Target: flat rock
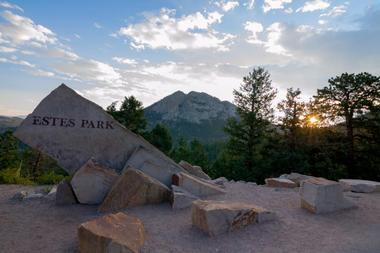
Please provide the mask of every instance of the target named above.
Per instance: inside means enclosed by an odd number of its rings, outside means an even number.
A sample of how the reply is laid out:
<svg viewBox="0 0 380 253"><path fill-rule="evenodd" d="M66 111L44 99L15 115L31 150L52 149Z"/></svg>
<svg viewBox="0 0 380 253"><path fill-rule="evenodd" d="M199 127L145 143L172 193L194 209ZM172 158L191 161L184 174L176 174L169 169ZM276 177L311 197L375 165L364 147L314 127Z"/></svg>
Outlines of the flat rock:
<svg viewBox="0 0 380 253"><path fill-rule="evenodd" d="M58 164L70 174L74 174L78 169L92 157L99 163L108 168L121 172L126 162L137 147L143 147L154 155L165 161L172 166L181 170L180 166L140 136L135 134L120 124L111 116L96 104L84 98L68 87L62 84L41 101L31 114L25 119L13 134L23 142L34 148L47 154L58 162Z"/></svg>
<svg viewBox="0 0 380 253"><path fill-rule="evenodd" d="M145 240L145 233L143 223L137 218L120 212L115 214L109 214L81 224L78 230L79 246L81 253L138 253Z"/></svg>
<svg viewBox="0 0 380 253"><path fill-rule="evenodd" d="M56 198L56 204L59 205L69 205L78 203L78 202L69 181L65 179L60 182L57 187L55 196Z"/></svg>
<svg viewBox="0 0 380 253"><path fill-rule="evenodd" d="M300 186L301 182L308 179L312 178L312 176L304 175L299 173L291 172L293 173L281 175L279 178L286 179L288 179L292 181L298 185L296 186Z"/></svg>
<svg viewBox="0 0 380 253"><path fill-rule="evenodd" d="M181 172L187 172L183 168L178 165L161 157L156 155L147 149L143 147L138 147L133 153L126 163L123 171L129 169L127 168L132 168L140 170L146 174L158 180L164 184L169 188L171 184L172 175Z"/></svg>
<svg viewBox="0 0 380 253"><path fill-rule="evenodd" d="M322 178L313 178L303 181L301 184L300 192L301 202L301 207L311 212L316 214L333 212L346 209L355 207L355 205L346 199L344 198L342 186L337 182L329 180Z"/></svg>
<svg viewBox="0 0 380 253"><path fill-rule="evenodd" d="M343 188L353 192L361 193L365 193L380 192L380 182L366 180L352 179L340 179L339 182L343 187Z"/></svg>
<svg viewBox="0 0 380 253"><path fill-rule="evenodd" d="M198 197L179 187L174 185L172 185L171 204L173 209L181 209L185 208L190 207L195 200L199 199Z"/></svg>
<svg viewBox="0 0 380 253"><path fill-rule="evenodd" d="M85 204L98 204L102 203L105 197L118 177L117 173L99 164L92 159L91 159L83 165L74 175L71 181L71 185L74 191L75 195L80 203Z"/></svg>
<svg viewBox="0 0 380 253"><path fill-rule="evenodd" d="M16 200L21 201L25 199L27 197L28 193L27 191L19 191L21 192L17 192L12 198L12 200Z"/></svg>
<svg viewBox="0 0 380 253"><path fill-rule="evenodd" d="M179 162L179 165L183 168L190 174L206 180L211 180L211 178L204 172L200 166L196 166L192 165L191 164L183 160Z"/></svg>
<svg viewBox="0 0 380 253"><path fill-rule="evenodd" d="M274 219L274 213L271 212L263 208L250 204L236 202L214 201L206 201L198 200L193 202L192 209L192 224L205 232L211 236L217 235L235 230L255 223L259 223L272 220Z"/></svg>
<svg viewBox="0 0 380 253"><path fill-rule="evenodd" d="M155 204L170 200L170 191L168 187L157 180L139 170L129 168L123 172L123 174L119 177L99 208L99 211L103 212L119 210L129 207L148 204Z"/></svg>
<svg viewBox="0 0 380 253"><path fill-rule="evenodd" d="M217 178L213 180L211 180L212 183L217 185L223 188L225 188L225 183L229 182L228 181L228 179L224 177L220 177L218 178Z"/></svg>
<svg viewBox="0 0 380 253"><path fill-rule="evenodd" d="M280 178L267 178L266 180L265 178L266 185L270 187L287 188L293 188L297 187L297 184L294 182L288 179Z"/></svg>
<svg viewBox="0 0 380 253"><path fill-rule="evenodd" d="M178 186L199 197L203 197L207 196L220 194L224 194L226 192L222 188L217 185L201 179L197 177L184 173L180 173L173 175L173 185L174 185Z"/></svg>

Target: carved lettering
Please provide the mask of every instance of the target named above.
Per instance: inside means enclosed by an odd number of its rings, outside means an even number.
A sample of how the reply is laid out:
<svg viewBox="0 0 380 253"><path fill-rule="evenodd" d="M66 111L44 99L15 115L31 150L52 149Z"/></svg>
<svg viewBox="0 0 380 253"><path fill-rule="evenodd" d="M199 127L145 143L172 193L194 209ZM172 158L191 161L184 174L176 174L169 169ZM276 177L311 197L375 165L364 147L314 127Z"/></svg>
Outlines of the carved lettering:
<svg viewBox="0 0 380 253"><path fill-rule="evenodd" d="M32 119L32 125L47 126L60 127L69 128L73 128L77 125L77 121L75 119L69 118L56 117L46 116L33 116ZM113 124L112 126L112 121L91 120L85 119L81 119L83 120L79 120L80 122L79 128L94 129L114 129Z"/></svg>

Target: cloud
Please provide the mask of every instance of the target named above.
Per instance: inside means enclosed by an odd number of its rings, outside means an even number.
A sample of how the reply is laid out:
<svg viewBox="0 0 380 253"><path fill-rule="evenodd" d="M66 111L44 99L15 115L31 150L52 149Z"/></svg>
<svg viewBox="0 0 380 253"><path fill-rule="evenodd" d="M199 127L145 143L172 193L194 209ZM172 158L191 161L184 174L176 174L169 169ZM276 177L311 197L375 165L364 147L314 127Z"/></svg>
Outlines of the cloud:
<svg viewBox="0 0 380 253"><path fill-rule="evenodd" d="M297 9L296 12L311 12L319 10L322 10L328 8L330 5L330 3L326 1L322 0L314 0L310 1L307 1L304 5L304 6Z"/></svg>
<svg viewBox="0 0 380 253"><path fill-rule="evenodd" d="M10 2L1 1L0 3L0 7L3 7L4 8L17 10L23 12L25 11L20 7L17 5L9 3Z"/></svg>
<svg viewBox="0 0 380 253"><path fill-rule="evenodd" d="M132 65L136 65L138 62L134 59L125 58L119 57L113 57L112 59L117 62L121 64Z"/></svg>
<svg viewBox="0 0 380 253"><path fill-rule="evenodd" d="M249 43L256 44L261 44L264 42L259 39L258 38L258 34L263 32L264 30L262 24L254 21L247 21L244 25L244 29L252 34L247 38L247 42Z"/></svg>
<svg viewBox="0 0 380 253"><path fill-rule="evenodd" d="M39 47L45 44L53 44L57 42L57 38L53 32L47 28L41 25L35 24L31 19L21 16L14 14L9 11L5 11L0 15L8 22L4 24L0 24L0 38L4 40L9 41L14 44L22 44L27 43L32 46Z"/></svg>
<svg viewBox="0 0 380 253"><path fill-rule="evenodd" d="M17 51L17 49L15 48L10 47L0 46L0 52L3 53L11 53Z"/></svg>
<svg viewBox="0 0 380 253"><path fill-rule="evenodd" d="M248 0L245 4L244 2L244 6L246 6L248 10L252 10L254 7L255 0Z"/></svg>
<svg viewBox="0 0 380 253"><path fill-rule="evenodd" d="M337 17L343 15L345 12L346 14L347 9L347 5L339 5L334 7L329 11L320 15L322 17Z"/></svg>
<svg viewBox="0 0 380 253"><path fill-rule="evenodd" d="M226 33L220 33L212 29L211 26L216 23L220 23L223 15L217 12L208 12L206 16L198 12L178 18L175 17L175 10L161 9L159 16L149 16L144 22L130 25L129 26L120 28L118 35L127 37L130 41L131 46L138 49L144 49L147 47L154 49L163 48L170 50L203 49L201 48L215 49L219 51L227 51L229 44L234 37L233 35Z"/></svg>
<svg viewBox="0 0 380 253"><path fill-rule="evenodd" d="M292 3L292 0L265 0L263 5L263 9L264 13L271 11L269 10L278 9L284 9L285 4L289 4Z"/></svg>
<svg viewBox="0 0 380 253"><path fill-rule="evenodd" d="M15 56L10 57L12 58L7 58L1 57L0 60L1 63L8 63L18 65L24 66L32 68L36 67L35 66L35 65L30 63L30 62L24 60L20 60Z"/></svg>
<svg viewBox="0 0 380 253"><path fill-rule="evenodd" d="M215 2L215 6L216 4L217 6L222 8L224 12L227 12L234 9L235 8L239 6L239 2L235 1L228 1L226 2L222 0L223 1L219 1Z"/></svg>
<svg viewBox="0 0 380 253"><path fill-rule="evenodd" d="M95 22L94 21L93 26L98 29L104 28L99 24L100 23Z"/></svg>

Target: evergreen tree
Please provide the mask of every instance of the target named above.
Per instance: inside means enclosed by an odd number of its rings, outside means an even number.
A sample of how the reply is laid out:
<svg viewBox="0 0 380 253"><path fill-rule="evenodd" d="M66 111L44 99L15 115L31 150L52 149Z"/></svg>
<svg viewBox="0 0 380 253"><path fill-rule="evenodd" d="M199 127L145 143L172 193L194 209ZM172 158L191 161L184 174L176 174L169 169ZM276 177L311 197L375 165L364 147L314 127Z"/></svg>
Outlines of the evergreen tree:
<svg viewBox="0 0 380 253"><path fill-rule="evenodd" d="M152 144L166 154L169 154L172 148L172 138L168 129L164 126L160 124L156 124L156 126L147 134L147 138L151 144Z"/></svg>
<svg viewBox="0 0 380 253"><path fill-rule="evenodd" d="M358 171L354 171L355 155L355 143L354 122L354 118L368 111L369 107L377 100L379 99L380 87L380 78L365 72L364 73L352 74L344 73L328 80L329 85L322 89L318 89L317 94L315 97L316 103L319 106L321 113L325 113L334 122L339 122L340 118L344 120L347 146L347 165L349 170L349 174L353 176L358 175Z"/></svg>
<svg viewBox="0 0 380 253"><path fill-rule="evenodd" d="M190 143L190 157L189 161L191 164L200 166L206 171L207 171L209 164L208 157L205 148L202 144L202 143L197 140L198 139L193 139Z"/></svg>
<svg viewBox="0 0 380 253"><path fill-rule="evenodd" d="M119 122L127 128L134 132L138 134L142 134L146 127L146 120L144 117L144 109L142 103L133 96L125 97L118 111L115 104L118 102L114 102L109 106L108 106L106 110L110 114Z"/></svg>
<svg viewBox="0 0 380 253"><path fill-rule="evenodd" d="M239 157L242 162L243 167L239 169L243 180L260 178L262 173L259 170L259 161L262 156L261 151L264 143L263 139L268 132L273 115L273 110L271 104L276 95L276 90L272 87L269 73L260 67L255 69L243 78L243 82L238 90L234 90L234 101L237 108L237 113L240 119L230 119L226 125L225 130L229 135L228 151L233 158Z"/></svg>
<svg viewBox="0 0 380 253"><path fill-rule="evenodd" d="M191 156L190 154L190 150L188 144L186 140L182 138L180 138L176 147L176 148L173 149L170 155L170 156L174 161L179 162L182 160L188 161L189 162Z"/></svg>
<svg viewBox="0 0 380 253"><path fill-rule="evenodd" d="M11 169L18 168L20 163L20 158L18 148L18 143L16 139L13 135L12 131L9 130L0 135L0 170L7 169Z"/></svg>

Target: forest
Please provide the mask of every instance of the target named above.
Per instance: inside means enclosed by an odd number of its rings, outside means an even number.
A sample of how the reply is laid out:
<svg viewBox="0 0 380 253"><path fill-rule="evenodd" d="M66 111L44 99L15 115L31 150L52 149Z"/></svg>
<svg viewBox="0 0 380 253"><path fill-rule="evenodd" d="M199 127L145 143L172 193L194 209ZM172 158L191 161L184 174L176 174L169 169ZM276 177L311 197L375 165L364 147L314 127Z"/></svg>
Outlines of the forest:
<svg viewBox="0 0 380 253"><path fill-rule="evenodd" d="M329 79L324 87L316 90L315 94L308 102L302 99L302 91L297 88L288 88L285 99L276 105L273 101L279 92L273 87L270 75L263 67L257 67L243 77L240 87L233 91L234 103L237 108L237 117L229 119L223 130L229 135L226 142L205 143L197 139L180 139L175 144L166 125L158 124L148 131L142 103L133 96L126 97L118 108L116 102L107 107L107 112L128 129L142 136L177 162L184 160L202 167L212 178L223 177L234 180L241 180L262 183L265 178L278 176L285 173L296 172L335 180L341 178L358 178L380 181L380 77L365 72L356 74L343 73ZM68 176L54 161L42 153L23 144L13 137L11 129L0 135L0 183L33 184L54 184Z"/></svg>

